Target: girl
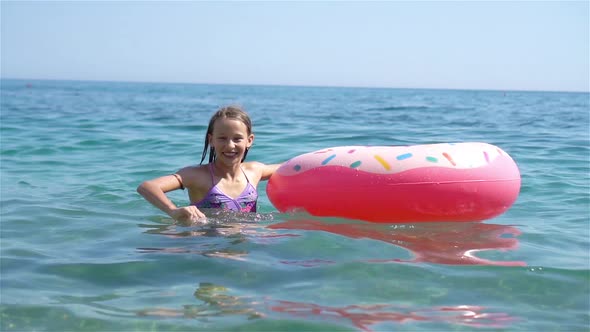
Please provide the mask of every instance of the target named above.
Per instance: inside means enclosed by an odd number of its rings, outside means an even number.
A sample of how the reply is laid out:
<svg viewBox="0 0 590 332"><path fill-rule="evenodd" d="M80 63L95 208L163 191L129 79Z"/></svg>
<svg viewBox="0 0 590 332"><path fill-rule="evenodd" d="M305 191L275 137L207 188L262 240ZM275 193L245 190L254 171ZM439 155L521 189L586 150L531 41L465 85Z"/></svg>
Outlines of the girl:
<svg viewBox="0 0 590 332"><path fill-rule="evenodd" d="M267 180L281 164L266 165L259 162L244 162L249 149L253 143L254 137L249 116L238 106L229 106L220 109L211 117L207 131L200 165L186 167L173 174L143 182L137 190L145 199L177 221L188 222L205 221L205 216L200 209L205 208L219 208L236 211L255 212L258 194L256 189L260 180ZM165 193L170 191L188 188L188 195L191 202L189 206L177 207L167 197ZM209 154L209 164L202 165L207 153Z"/></svg>

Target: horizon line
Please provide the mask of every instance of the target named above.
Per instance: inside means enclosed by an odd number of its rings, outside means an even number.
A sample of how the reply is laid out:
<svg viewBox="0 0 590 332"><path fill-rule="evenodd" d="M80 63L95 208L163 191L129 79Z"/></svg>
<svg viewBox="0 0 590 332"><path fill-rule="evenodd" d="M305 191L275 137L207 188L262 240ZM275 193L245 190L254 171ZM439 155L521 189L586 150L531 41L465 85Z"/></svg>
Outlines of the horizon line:
<svg viewBox="0 0 590 332"><path fill-rule="evenodd" d="M460 91L479 91L502 92L535 92L558 93L590 93L590 86L588 90L547 90L541 89L537 90L533 89L510 89L488 88L452 88L430 87L397 87L375 86L322 85L316 85L273 83L208 83L198 82L176 81L152 81L130 80L114 80L92 79L75 79L53 78L24 78L0 77L0 80L27 81L49 81L84 82L109 83L126 83L149 84L173 84L196 85L215 85L238 86L280 87L309 88L331 88L354 89L384 89L407 90L437 90Z"/></svg>

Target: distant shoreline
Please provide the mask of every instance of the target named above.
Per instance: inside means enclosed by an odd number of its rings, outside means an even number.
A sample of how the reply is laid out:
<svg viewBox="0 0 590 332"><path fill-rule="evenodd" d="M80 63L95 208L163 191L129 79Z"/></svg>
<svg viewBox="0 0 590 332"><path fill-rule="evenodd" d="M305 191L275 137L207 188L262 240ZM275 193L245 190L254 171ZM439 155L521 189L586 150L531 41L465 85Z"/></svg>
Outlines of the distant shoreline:
<svg viewBox="0 0 590 332"><path fill-rule="evenodd" d="M215 83L193 82L171 82L120 80L63 79L35 78L19 78L1 77L0 81L20 81L28 83L37 81L48 82L70 82L93 83L106 83L129 84L154 84L187 85L197 85L204 86L208 85L217 86L255 87L288 88L311 88L315 89L319 88L334 89L365 89L388 90L411 90L440 91L466 91L497 92L501 93L514 92L537 93L563 93L590 94L590 89L587 91L550 90L503 89L489 88L451 88L429 87L392 87L370 86L346 86L314 85L282 84L243 83Z"/></svg>

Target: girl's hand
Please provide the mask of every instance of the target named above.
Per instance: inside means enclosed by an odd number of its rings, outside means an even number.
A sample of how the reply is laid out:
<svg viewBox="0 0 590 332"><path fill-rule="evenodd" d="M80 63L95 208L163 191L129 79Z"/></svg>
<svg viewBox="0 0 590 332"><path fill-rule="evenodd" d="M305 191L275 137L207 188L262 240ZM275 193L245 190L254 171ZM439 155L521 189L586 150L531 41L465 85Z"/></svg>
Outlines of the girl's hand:
<svg viewBox="0 0 590 332"><path fill-rule="evenodd" d="M172 218L184 224L201 223L207 223L206 216L196 207L191 205L191 206L182 207L178 208L172 210L169 214Z"/></svg>

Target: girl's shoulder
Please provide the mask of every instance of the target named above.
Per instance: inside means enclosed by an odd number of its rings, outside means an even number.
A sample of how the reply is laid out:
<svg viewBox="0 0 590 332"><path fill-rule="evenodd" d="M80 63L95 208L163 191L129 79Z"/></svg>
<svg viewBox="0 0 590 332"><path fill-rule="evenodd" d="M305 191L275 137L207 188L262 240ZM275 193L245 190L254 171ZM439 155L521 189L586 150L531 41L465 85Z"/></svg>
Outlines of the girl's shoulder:
<svg viewBox="0 0 590 332"><path fill-rule="evenodd" d="M188 175L196 175L202 173L208 173L209 171L209 164L204 164L206 165L199 165L187 166L179 170L178 173L182 173Z"/></svg>
<svg viewBox="0 0 590 332"><path fill-rule="evenodd" d="M247 161L242 163L242 167L246 168L250 168L259 166L260 165L264 165L260 162L256 161Z"/></svg>
<svg viewBox="0 0 590 332"><path fill-rule="evenodd" d="M258 172L262 170L266 165L260 162L256 161L250 161L246 162L243 162L242 164L242 168L249 171Z"/></svg>
<svg viewBox="0 0 590 332"><path fill-rule="evenodd" d="M280 165L281 164L265 164L260 162L254 161L244 162L242 166L246 171L251 172L256 174L258 178L264 180L268 180Z"/></svg>
<svg viewBox="0 0 590 332"><path fill-rule="evenodd" d="M205 185L209 185L211 177L208 164L204 165L187 166L179 170L176 174L180 175L185 186L197 185L198 186Z"/></svg>

